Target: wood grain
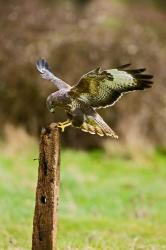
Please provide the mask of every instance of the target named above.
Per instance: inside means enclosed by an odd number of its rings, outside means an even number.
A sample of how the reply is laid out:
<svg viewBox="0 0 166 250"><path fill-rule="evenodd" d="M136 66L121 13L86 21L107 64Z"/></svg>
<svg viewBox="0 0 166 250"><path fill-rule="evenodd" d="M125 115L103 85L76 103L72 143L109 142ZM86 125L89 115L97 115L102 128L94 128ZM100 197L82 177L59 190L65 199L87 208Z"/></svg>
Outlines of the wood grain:
<svg viewBox="0 0 166 250"><path fill-rule="evenodd" d="M38 179L36 191L36 200L34 216L33 223L32 250L56 250L57 221L57 212L59 196L60 174L60 133L55 123L51 123L47 128L42 129L40 141L39 154L39 160Z"/></svg>

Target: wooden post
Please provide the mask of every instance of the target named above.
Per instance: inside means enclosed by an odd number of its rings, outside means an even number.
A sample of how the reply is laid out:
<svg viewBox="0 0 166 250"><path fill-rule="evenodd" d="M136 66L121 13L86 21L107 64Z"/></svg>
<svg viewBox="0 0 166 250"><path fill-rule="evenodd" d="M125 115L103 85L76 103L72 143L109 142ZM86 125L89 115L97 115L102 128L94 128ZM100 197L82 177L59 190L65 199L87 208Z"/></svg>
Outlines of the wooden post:
<svg viewBox="0 0 166 250"><path fill-rule="evenodd" d="M36 202L33 223L32 250L55 250L56 248L57 221L57 211L59 195L60 175L60 134L58 129L55 123L52 123L49 127L42 129L40 141L39 163L38 176L38 181L36 191Z"/></svg>

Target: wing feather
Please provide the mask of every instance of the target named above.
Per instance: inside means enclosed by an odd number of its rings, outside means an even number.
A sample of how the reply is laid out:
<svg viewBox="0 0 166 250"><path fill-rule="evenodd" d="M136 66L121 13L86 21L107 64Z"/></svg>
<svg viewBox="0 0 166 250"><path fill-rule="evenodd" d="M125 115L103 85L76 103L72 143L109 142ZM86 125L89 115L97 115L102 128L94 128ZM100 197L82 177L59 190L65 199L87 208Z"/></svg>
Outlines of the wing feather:
<svg viewBox="0 0 166 250"><path fill-rule="evenodd" d="M52 73L46 60L44 59L40 59L36 62L36 66L41 75L42 78L48 80L50 80L58 89L62 89L65 88L69 89L72 87L65 82L57 77Z"/></svg>
<svg viewBox="0 0 166 250"><path fill-rule="evenodd" d="M143 90L147 88L150 88L153 82L150 80L154 77L148 74L144 74L145 68L133 69L125 69L131 64L127 64L121 66L116 69L104 70L94 70L86 74L79 80L78 84L71 88L69 93L74 96L81 100L82 100L92 107L97 108L106 107L112 105L125 93L132 91L139 90Z"/></svg>
<svg viewBox="0 0 166 250"><path fill-rule="evenodd" d="M126 68L132 65L130 63L126 63L128 64L121 65L116 68L120 70L121 70Z"/></svg>

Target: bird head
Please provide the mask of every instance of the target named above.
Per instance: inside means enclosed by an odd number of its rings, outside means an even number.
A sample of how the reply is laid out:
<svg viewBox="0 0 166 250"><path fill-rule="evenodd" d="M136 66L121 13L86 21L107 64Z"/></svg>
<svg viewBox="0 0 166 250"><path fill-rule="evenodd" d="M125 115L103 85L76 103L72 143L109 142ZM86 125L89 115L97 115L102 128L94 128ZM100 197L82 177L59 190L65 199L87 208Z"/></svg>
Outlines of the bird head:
<svg viewBox="0 0 166 250"><path fill-rule="evenodd" d="M55 112L55 108L58 106L61 107L65 107L65 105L67 105L71 103L71 99L70 98L66 92L66 90L62 90L64 89L57 91L49 95L46 102L48 110L53 113Z"/></svg>
<svg viewBox="0 0 166 250"><path fill-rule="evenodd" d="M58 106L58 101L55 95L54 94L50 94L47 99L46 103L48 110L52 113L56 112L55 111L56 106Z"/></svg>

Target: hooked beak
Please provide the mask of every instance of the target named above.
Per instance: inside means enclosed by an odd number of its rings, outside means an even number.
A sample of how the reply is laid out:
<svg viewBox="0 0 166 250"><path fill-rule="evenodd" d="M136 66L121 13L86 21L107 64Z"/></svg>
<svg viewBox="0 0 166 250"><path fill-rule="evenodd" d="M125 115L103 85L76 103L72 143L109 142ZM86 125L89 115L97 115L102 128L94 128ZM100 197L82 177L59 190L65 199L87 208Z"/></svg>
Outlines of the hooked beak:
<svg viewBox="0 0 166 250"><path fill-rule="evenodd" d="M55 112L53 107L52 109L51 107L50 112L53 113Z"/></svg>

